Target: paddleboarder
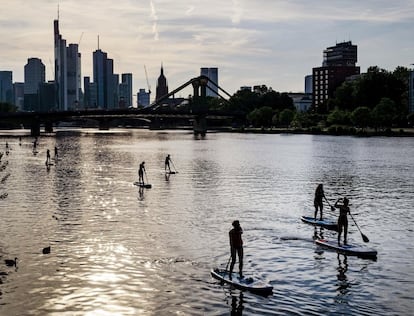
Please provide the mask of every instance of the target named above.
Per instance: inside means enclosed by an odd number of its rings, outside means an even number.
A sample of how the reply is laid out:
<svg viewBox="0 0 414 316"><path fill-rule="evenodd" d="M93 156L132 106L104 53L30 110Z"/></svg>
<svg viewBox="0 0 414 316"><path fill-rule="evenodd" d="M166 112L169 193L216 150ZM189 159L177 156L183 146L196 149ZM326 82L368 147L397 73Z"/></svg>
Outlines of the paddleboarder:
<svg viewBox="0 0 414 316"><path fill-rule="evenodd" d="M48 148L47 151L46 165L49 165L51 163L50 160L50 152Z"/></svg>
<svg viewBox="0 0 414 316"><path fill-rule="evenodd" d="M242 270L243 266L243 243L241 235L242 235L243 231L238 220L234 220L232 224L233 228L229 231L230 249L231 255L231 262L230 266L229 275L230 281L232 278L232 274L236 259L236 253L237 253L239 260L239 274L241 279L243 276Z"/></svg>
<svg viewBox="0 0 414 316"><path fill-rule="evenodd" d="M316 189L315 191L314 204L315 209L314 218L316 220L317 215L319 209L320 215L320 219L322 222L323 218L323 198L329 203L324 193L323 186L323 184L319 184Z"/></svg>
<svg viewBox="0 0 414 316"><path fill-rule="evenodd" d="M170 164L171 158L170 159L170 154L168 154L165 159L165 172L167 172L167 167L168 169L168 171L171 172Z"/></svg>
<svg viewBox="0 0 414 316"><path fill-rule="evenodd" d="M54 151L54 158L55 160L58 159L58 150L57 146L55 146Z"/></svg>
<svg viewBox="0 0 414 316"><path fill-rule="evenodd" d="M349 201L345 196L344 198L340 198L336 201L334 206L339 209L340 215L339 213L338 222L338 245L340 245L340 241L342 230L344 233L344 245L347 245L348 220L347 215L348 214L350 214Z"/></svg>
<svg viewBox="0 0 414 316"><path fill-rule="evenodd" d="M145 169L145 161L143 161L139 166L138 174L139 178L138 182L143 185L145 184L144 181L144 172L146 172Z"/></svg>

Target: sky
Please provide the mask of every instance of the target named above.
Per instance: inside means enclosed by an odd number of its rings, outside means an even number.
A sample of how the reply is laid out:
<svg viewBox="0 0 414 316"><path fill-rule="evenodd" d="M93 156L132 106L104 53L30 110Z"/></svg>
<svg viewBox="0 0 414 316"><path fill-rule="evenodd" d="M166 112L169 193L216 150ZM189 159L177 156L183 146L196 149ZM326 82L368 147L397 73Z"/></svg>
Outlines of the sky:
<svg viewBox="0 0 414 316"><path fill-rule="evenodd" d="M145 72L146 67L153 100L155 96L156 83L162 63L170 92L200 73L200 67L219 67L219 86L232 95L242 86L265 85L279 92L304 92L304 76L312 73L312 68L322 66L323 50L340 42L349 41L358 46L358 65L363 73L372 65L391 71L400 66L411 68L414 63L414 0L256 0L68 0L0 0L0 70L12 70L14 82L24 82L24 66L31 57L41 58L46 67L46 80L53 80L53 21L59 16L60 32L67 43L79 43L82 56L82 76L92 76L92 54L98 47L114 59L114 73L133 73L134 94L141 88L148 89ZM187 96L191 91L184 91L176 96Z"/></svg>

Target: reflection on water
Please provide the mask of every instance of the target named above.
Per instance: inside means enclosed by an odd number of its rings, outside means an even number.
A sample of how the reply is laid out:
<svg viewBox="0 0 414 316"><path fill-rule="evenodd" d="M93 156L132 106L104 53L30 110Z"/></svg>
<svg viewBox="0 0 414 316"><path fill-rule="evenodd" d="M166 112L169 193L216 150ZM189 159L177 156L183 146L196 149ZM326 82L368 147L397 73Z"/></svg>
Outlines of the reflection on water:
<svg viewBox="0 0 414 316"><path fill-rule="evenodd" d="M277 135L213 134L195 139L191 133L117 130L106 132L81 131L60 132L54 137L38 137L35 149L32 137L0 137L0 146L7 141L10 147L9 154L4 154L0 162L0 196L6 195L0 201L0 259L19 257L17 269L0 264L0 315L10 315L168 315L173 314L196 315L282 315L348 315L409 314L413 307L413 214L414 172L411 160L414 153L413 139L407 138L365 138L295 135L288 137ZM300 216L313 214L313 194L317 183L323 183L329 201L345 195L351 199L351 209L362 231L370 237L370 247L378 249L378 261L340 255L314 246L314 238L335 239L337 233L301 223ZM273 296L262 297L221 284L210 277L210 268L225 266L229 255L228 232L234 219L239 219L244 229L246 274L251 274L270 282L275 288ZM138 164L145 160L150 189L136 187ZM168 152L181 172L165 175L164 160ZM60 157L52 165L45 166L46 150L57 146ZM361 236L356 227L350 222L349 241L361 243ZM325 217L335 220L338 214L326 208ZM41 252L46 246L52 246L49 255Z"/></svg>

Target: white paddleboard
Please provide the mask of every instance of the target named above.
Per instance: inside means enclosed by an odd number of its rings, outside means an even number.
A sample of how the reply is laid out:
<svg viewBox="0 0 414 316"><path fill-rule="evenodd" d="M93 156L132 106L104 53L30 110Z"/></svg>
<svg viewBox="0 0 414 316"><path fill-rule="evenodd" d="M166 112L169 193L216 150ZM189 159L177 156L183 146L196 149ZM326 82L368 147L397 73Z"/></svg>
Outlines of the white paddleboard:
<svg viewBox="0 0 414 316"><path fill-rule="evenodd" d="M340 244L339 246L337 240L316 239L315 242L318 245L328 248L333 249L341 253L348 255L352 255L361 257L372 258L376 258L378 252L374 249L366 247L362 245L352 244L346 244L348 245Z"/></svg>
<svg viewBox="0 0 414 316"><path fill-rule="evenodd" d="M222 269L218 268L211 270L211 274L214 278L231 285L235 287L243 290L247 290L253 293L264 295L268 295L272 294L273 288L274 287L259 279L251 277L244 277L240 278L237 273L232 273L232 278L230 281L229 271Z"/></svg>

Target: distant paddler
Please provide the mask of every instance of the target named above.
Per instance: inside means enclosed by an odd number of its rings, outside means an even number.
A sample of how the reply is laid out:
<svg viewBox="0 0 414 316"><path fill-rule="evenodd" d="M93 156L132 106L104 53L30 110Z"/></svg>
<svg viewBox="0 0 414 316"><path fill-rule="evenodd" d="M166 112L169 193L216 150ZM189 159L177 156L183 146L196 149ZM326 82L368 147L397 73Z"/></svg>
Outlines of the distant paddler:
<svg viewBox="0 0 414 316"><path fill-rule="evenodd" d="M168 154L165 159L165 172L167 172L167 168L168 168L168 172L171 173L171 170L170 165L171 159L170 154Z"/></svg>
<svg viewBox="0 0 414 316"><path fill-rule="evenodd" d="M138 175L139 177L138 182L141 186L141 184L144 185L145 185L144 178L144 173L146 172L145 169L145 161L143 161L139 166Z"/></svg>

